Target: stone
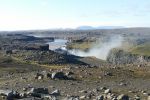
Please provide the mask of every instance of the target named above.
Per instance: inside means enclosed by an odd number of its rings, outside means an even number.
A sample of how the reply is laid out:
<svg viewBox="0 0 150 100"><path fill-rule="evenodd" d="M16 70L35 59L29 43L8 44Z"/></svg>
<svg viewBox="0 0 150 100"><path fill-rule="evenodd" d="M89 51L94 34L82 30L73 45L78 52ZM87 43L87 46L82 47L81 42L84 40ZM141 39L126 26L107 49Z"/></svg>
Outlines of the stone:
<svg viewBox="0 0 150 100"><path fill-rule="evenodd" d="M146 92L144 92L143 95L147 96L149 94Z"/></svg>
<svg viewBox="0 0 150 100"><path fill-rule="evenodd" d="M56 96L60 96L60 91L57 89L55 90L50 94Z"/></svg>
<svg viewBox="0 0 150 100"><path fill-rule="evenodd" d="M35 77L35 79L42 80L44 77L44 75L39 73L37 73Z"/></svg>
<svg viewBox="0 0 150 100"><path fill-rule="evenodd" d="M99 90L100 89L97 88L93 89L93 92L97 93Z"/></svg>
<svg viewBox="0 0 150 100"><path fill-rule="evenodd" d="M86 96L88 96L85 98L91 99L93 95L94 97L95 95L96 94L91 91L90 90Z"/></svg>
<svg viewBox="0 0 150 100"><path fill-rule="evenodd" d="M52 79L67 79L66 75L62 72L53 72L51 76Z"/></svg>
<svg viewBox="0 0 150 100"><path fill-rule="evenodd" d="M86 90L83 90L79 91L79 93L87 93L87 91Z"/></svg>
<svg viewBox="0 0 150 100"><path fill-rule="evenodd" d="M120 100L129 100L129 96L122 94L118 96L117 99Z"/></svg>
<svg viewBox="0 0 150 100"><path fill-rule="evenodd" d="M86 96L84 95L85 96L80 96L80 100L85 100Z"/></svg>
<svg viewBox="0 0 150 100"><path fill-rule="evenodd" d="M14 97L18 97L19 93L18 95L18 92L11 90L0 90L0 95L5 96L6 96L7 100L10 100L14 98Z"/></svg>
<svg viewBox="0 0 150 100"><path fill-rule="evenodd" d="M118 85L122 86L126 86L127 84L122 82Z"/></svg>
<svg viewBox="0 0 150 100"><path fill-rule="evenodd" d="M13 91L11 90L0 90L0 95L4 95L7 96L13 95Z"/></svg>
<svg viewBox="0 0 150 100"><path fill-rule="evenodd" d="M141 100L139 96L137 96L133 99L137 100Z"/></svg>
<svg viewBox="0 0 150 100"><path fill-rule="evenodd" d="M147 100L150 100L150 96L149 97L148 95Z"/></svg>
<svg viewBox="0 0 150 100"><path fill-rule="evenodd" d="M101 87L100 90L106 90L108 88L104 87Z"/></svg>
<svg viewBox="0 0 150 100"><path fill-rule="evenodd" d="M118 100L118 99L114 97L115 98L110 99L113 100Z"/></svg>
<svg viewBox="0 0 150 100"><path fill-rule="evenodd" d="M57 100L56 97L48 94L42 94L41 97L42 100Z"/></svg>
<svg viewBox="0 0 150 100"><path fill-rule="evenodd" d="M104 100L104 96L102 95L100 95L96 97L96 100Z"/></svg>
<svg viewBox="0 0 150 100"><path fill-rule="evenodd" d="M109 89L107 89L103 92L106 94L111 93L111 90Z"/></svg>
<svg viewBox="0 0 150 100"><path fill-rule="evenodd" d="M80 100L79 97L80 96L71 96L69 97L68 97L62 100Z"/></svg>
<svg viewBox="0 0 150 100"><path fill-rule="evenodd" d="M42 80L43 78L43 76L38 76L38 80Z"/></svg>
<svg viewBox="0 0 150 100"><path fill-rule="evenodd" d="M106 72L105 74L104 72L104 76L112 76L114 75L110 72Z"/></svg>
<svg viewBox="0 0 150 100"><path fill-rule="evenodd" d="M23 91L27 91L27 87L26 89L24 86Z"/></svg>
<svg viewBox="0 0 150 100"><path fill-rule="evenodd" d="M106 99L112 99L114 95L110 93L108 93L106 97L108 98Z"/></svg>
<svg viewBox="0 0 150 100"><path fill-rule="evenodd" d="M73 75L75 73L71 72L67 72L66 75L67 76Z"/></svg>
<svg viewBox="0 0 150 100"><path fill-rule="evenodd" d="M27 96L27 94L25 93L21 93L18 95L22 98L26 98Z"/></svg>
<svg viewBox="0 0 150 100"><path fill-rule="evenodd" d="M48 89L46 88L32 88L29 92L29 94L39 93L44 94L49 94Z"/></svg>

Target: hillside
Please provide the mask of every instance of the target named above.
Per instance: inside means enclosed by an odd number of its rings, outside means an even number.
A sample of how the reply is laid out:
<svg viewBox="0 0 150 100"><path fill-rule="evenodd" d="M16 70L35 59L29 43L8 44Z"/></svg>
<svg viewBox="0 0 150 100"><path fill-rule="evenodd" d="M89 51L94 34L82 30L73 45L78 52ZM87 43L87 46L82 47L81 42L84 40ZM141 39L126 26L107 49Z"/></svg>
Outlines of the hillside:
<svg viewBox="0 0 150 100"><path fill-rule="evenodd" d="M149 43L142 44L137 46L133 48L132 48L130 52L134 54L145 55L146 55L150 56L150 43L148 42Z"/></svg>

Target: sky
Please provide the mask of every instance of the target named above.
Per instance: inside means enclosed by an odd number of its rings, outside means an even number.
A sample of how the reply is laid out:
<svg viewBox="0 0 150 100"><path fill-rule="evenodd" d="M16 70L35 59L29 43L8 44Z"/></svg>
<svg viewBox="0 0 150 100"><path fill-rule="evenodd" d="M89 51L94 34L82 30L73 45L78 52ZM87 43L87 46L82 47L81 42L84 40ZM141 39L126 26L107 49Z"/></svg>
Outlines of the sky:
<svg viewBox="0 0 150 100"><path fill-rule="evenodd" d="M95 26L93 27L100 26L115 26L136 27L150 27L150 0L0 0L0 30L21 30L42 29L48 29L69 28L75 28L79 26Z"/></svg>

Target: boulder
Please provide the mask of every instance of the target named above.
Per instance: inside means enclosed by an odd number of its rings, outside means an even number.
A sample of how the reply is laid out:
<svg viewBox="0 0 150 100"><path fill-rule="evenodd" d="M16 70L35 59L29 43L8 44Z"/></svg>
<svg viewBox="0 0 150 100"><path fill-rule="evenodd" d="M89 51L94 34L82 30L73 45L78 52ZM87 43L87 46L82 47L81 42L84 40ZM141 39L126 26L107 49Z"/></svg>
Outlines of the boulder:
<svg viewBox="0 0 150 100"><path fill-rule="evenodd" d="M38 94L49 94L48 89L49 88L32 88L29 92L29 93L33 94L37 93L36 94L40 93Z"/></svg>
<svg viewBox="0 0 150 100"><path fill-rule="evenodd" d="M56 96L60 96L60 91L57 89L55 90L50 94Z"/></svg>
<svg viewBox="0 0 150 100"><path fill-rule="evenodd" d="M107 89L103 92L106 94L111 93L111 90L109 89Z"/></svg>
<svg viewBox="0 0 150 100"><path fill-rule="evenodd" d="M22 98L26 98L27 96L27 94L25 93L21 93L18 95Z"/></svg>
<svg viewBox="0 0 150 100"><path fill-rule="evenodd" d="M22 90L25 91L27 91L27 88L24 87Z"/></svg>
<svg viewBox="0 0 150 100"><path fill-rule="evenodd" d="M139 96L137 96L133 99L137 100L141 100Z"/></svg>
<svg viewBox="0 0 150 100"><path fill-rule="evenodd" d="M11 96L13 95L13 91L11 90L0 90L0 95Z"/></svg>
<svg viewBox="0 0 150 100"><path fill-rule="evenodd" d="M106 99L111 99L112 100L114 98L114 94L108 93L106 97L108 98Z"/></svg>
<svg viewBox="0 0 150 100"><path fill-rule="evenodd" d="M67 72L66 75L67 76L73 75L75 73L71 72Z"/></svg>
<svg viewBox="0 0 150 100"><path fill-rule="evenodd" d="M44 75L39 73L37 73L35 77L35 79L42 80L44 77Z"/></svg>
<svg viewBox="0 0 150 100"><path fill-rule="evenodd" d="M85 100L86 98L85 94L84 96L80 96L80 100Z"/></svg>
<svg viewBox="0 0 150 100"><path fill-rule="evenodd" d="M100 95L96 97L96 100L104 100L104 96L102 95Z"/></svg>
<svg viewBox="0 0 150 100"><path fill-rule="evenodd" d="M18 92L10 90L0 90L0 95L5 96L6 96L7 99L10 100L14 98L19 96Z"/></svg>
<svg viewBox="0 0 150 100"><path fill-rule="evenodd" d="M68 79L66 75L62 72L53 72L51 76L52 79Z"/></svg>

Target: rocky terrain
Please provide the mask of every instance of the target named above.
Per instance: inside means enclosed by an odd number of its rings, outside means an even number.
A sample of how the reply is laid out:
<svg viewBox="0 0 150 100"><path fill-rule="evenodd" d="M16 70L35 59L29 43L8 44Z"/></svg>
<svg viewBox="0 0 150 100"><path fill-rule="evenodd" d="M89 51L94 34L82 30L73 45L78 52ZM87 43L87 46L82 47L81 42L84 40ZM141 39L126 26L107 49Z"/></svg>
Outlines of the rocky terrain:
<svg viewBox="0 0 150 100"><path fill-rule="evenodd" d="M129 52L126 52L122 50L112 50L108 56L107 61L114 64L138 64L136 65L140 64L138 65L142 64L140 65L149 64L150 60L150 56L148 55L143 55L133 54Z"/></svg>
<svg viewBox="0 0 150 100"><path fill-rule="evenodd" d="M38 31L16 32L1 32L0 39L0 100L150 100L150 58L148 45L150 36L150 28L134 28L132 29L122 29L100 30L71 30L61 31L57 30L51 31ZM124 38L123 46L119 48L114 48L110 51L108 56L106 60L97 59L96 57L81 57L69 54L70 53L61 53L54 51L49 50L49 46L46 42L51 42L58 38L65 38L69 41L67 44L69 50L76 49L80 49L87 52L93 43L97 43L97 39L102 42L108 39L107 36L112 36L112 34L121 34ZM35 37L35 36L42 35L41 37Z"/></svg>

